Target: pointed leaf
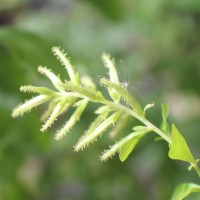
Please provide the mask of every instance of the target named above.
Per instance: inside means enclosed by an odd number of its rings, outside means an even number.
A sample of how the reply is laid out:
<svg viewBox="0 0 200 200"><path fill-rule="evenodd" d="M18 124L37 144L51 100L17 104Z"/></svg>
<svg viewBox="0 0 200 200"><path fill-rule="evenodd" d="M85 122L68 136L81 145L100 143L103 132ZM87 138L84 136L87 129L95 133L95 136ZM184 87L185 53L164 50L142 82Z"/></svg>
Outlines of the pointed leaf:
<svg viewBox="0 0 200 200"><path fill-rule="evenodd" d="M167 121L168 116L169 112L169 106L167 104L163 104L161 105L162 111L162 117L161 130L162 130L169 135L170 129L170 127Z"/></svg>
<svg viewBox="0 0 200 200"><path fill-rule="evenodd" d="M172 197L171 200L181 200L188 196L190 194L196 192L200 192L200 185L199 185L192 183L184 183L180 185L179 185L174 192Z"/></svg>
<svg viewBox="0 0 200 200"><path fill-rule="evenodd" d="M129 155L133 150L136 146L140 139L140 137L134 137L128 141L122 146L120 150L119 157L122 162L126 160Z"/></svg>
<svg viewBox="0 0 200 200"><path fill-rule="evenodd" d="M192 155L188 146L184 138L174 124L172 126L172 134L171 132L172 143L170 147L169 153L168 154L171 159L181 160L182 161L189 162L194 169L195 169L199 176L200 176L200 171L198 167L197 162Z"/></svg>
<svg viewBox="0 0 200 200"><path fill-rule="evenodd" d="M134 137L135 137L135 132L133 133L131 133L117 142L112 146L108 149L104 151L100 159L102 160L100 161L105 161L109 158L110 158L116 154L118 152L119 152L120 149L123 145L124 144L128 141Z"/></svg>
<svg viewBox="0 0 200 200"><path fill-rule="evenodd" d="M122 162L126 160L129 155L134 149L141 138L149 132L149 129L144 130L146 129L142 130L144 131L137 131L133 133L132 137L123 144L120 149L119 153L119 157Z"/></svg>

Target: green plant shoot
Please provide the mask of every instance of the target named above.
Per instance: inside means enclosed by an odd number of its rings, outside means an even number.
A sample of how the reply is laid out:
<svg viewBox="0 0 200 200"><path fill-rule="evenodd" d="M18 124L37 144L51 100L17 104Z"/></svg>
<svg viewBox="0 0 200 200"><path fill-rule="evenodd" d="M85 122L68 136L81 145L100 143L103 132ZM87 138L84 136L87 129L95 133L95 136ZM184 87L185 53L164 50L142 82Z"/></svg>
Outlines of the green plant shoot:
<svg viewBox="0 0 200 200"><path fill-rule="evenodd" d="M153 107L155 104L148 104L143 108L134 95L130 93L124 85L120 83L114 61L109 54L103 53L102 58L104 65L108 70L109 78L103 77L100 81L100 85L106 89L110 97L110 98L105 97L101 91L97 90L95 85L89 77L79 77L79 73L75 71L64 51L57 47L52 48L53 53L60 61L65 68L68 74L68 81L63 81L49 69L45 67L39 66L37 71L49 79L55 88L55 90L52 90L45 87L23 86L19 89L23 92L30 92L38 94L35 97L18 106L13 110L12 115L14 117L22 116L23 114L44 103L49 102L49 106L40 119L44 122L43 123L41 130L43 132L48 130L60 115L68 111L71 107L75 107L75 111L62 127L55 133L55 139L60 140L64 138L77 123L90 102L98 103L99 107L95 112L96 117L89 127L74 146L76 151L83 149L93 142L97 140L106 130L110 130L110 135L113 137L119 132L123 131L124 124L128 118L134 118L141 122L144 126L139 126L133 127L133 132L127 133L125 137L115 143L102 153L100 159L104 161L112 157L118 152L121 161L125 161L143 137L146 137L150 134L154 134L168 143L169 149L168 155L172 159L180 160L189 163L189 170L194 169L200 177L200 170L198 164L199 160L194 158L184 138L173 123L170 131L170 126L167 121L167 117L170 109L164 103L162 106L162 111L161 128L157 127L146 118L145 113L148 109ZM181 200L191 192L198 191L200 186L191 184L181 185L177 190L171 200ZM186 188L183 193L182 188Z"/></svg>

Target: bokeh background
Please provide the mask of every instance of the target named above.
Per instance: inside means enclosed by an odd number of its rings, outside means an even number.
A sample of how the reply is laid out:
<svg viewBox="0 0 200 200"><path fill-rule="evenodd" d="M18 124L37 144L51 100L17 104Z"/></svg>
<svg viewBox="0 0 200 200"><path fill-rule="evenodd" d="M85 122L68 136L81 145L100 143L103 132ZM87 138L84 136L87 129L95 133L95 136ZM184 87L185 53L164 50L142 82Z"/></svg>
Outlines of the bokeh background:
<svg viewBox="0 0 200 200"><path fill-rule="evenodd" d="M124 163L119 162L118 156L104 163L100 162L99 155L108 145L115 142L104 136L88 148L78 153L74 152L73 146L94 117L93 110L89 107L79 124L73 129L71 133L60 142L53 140L55 130L66 120L65 116L52 128L45 134L40 133L41 123L39 119L44 107L36 109L22 118L12 119L10 115L13 108L25 99L30 98L31 94L21 94L18 89L22 85L48 85L47 80L37 73L37 65L47 66L62 77L66 78L63 68L50 51L53 46L60 46L66 50L77 70L83 75L90 75L97 84L100 77L107 75L100 59L102 51L110 52L115 59L121 81L128 83L129 90L139 98L142 104L155 101L155 107L149 111L150 120L159 126L160 121L160 102L169 103L171 109L170 120L175 122L187 140L195 156L200 158L200 24L200 0L122 0L111 0L107 1L93 0L0 0L0 199L65 200L157 200L168 200L175 186L182 182L192 182L199 183L199 179L194 172L187 172L187 165L181 162L170 160L167 155L168 148L166 142L154 142L154 137L150 136L141 141L134 151ZM198 194L194 195L187 199L193 200L200 199ZM128 133L125 129L121 136Z"/></svg>

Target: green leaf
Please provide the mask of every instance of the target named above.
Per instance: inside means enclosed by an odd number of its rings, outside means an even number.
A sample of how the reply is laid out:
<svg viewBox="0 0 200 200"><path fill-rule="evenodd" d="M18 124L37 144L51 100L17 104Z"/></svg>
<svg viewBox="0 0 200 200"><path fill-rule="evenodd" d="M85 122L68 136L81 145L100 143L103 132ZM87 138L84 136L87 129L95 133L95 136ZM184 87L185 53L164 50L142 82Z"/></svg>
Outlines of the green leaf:
<svg viewBox="0 0 200 200"><path fill-rule="evenodd" d="M200 176L200 171L196 161L195 160L184 138L174 124L172 126L172 131L171 135L172 143L170 147L169 153L168 154L171 159L181 160L182 161L189 162L194 169L195 169L199 176Z"/></svg>
<svg viewBox="0 0 200 200"><path fill-rule="evenodd" d="M169 112L169 106L167 104L163 104L161 105L162 111L162 117L161 130L162 130L169 135L170 129L170 127L167 121L168 116Z"/></svg>
<svg viewBox="0 0 200 200"><path fill-rule="evenodd" d="M109 158L113 158L111 157L114 156L118 151L119 153L120 149L123 145L124 144L132 138L135 137L135 132L129 134L128 135L117 142L108 149L104 151L100 158L102 160L100 161L105 161Z"/></svg>
<svg viewBox="0 0 200 200"><path fill-rule="evenodd" d="M145 135L147 135L145 134L151 131L148 129L141 129L141 130L139 129L138 131L134 132L134 134L130 139L125 142L124 142L119 151L119 157L122 162L126 160L129 155L134 149L141 138Z"/></svg>
<svg viewBox="0 0 200 200"><path fill-rule="evenodd" d="M175 190L172 196L171 200L181 200L188 196L190 194L196 192L200 192L200 185L199 185L192 183L184 183L180 185L175 189Z"/></svg>
<svg viewBox="0 0 200 200"><path fill-rule="evenodd" d="M120 150L119 157L122 162L126 160L129 155L133 150L136 146L140 139L140 137L134 137L132 138L123 145Z"/></svg>

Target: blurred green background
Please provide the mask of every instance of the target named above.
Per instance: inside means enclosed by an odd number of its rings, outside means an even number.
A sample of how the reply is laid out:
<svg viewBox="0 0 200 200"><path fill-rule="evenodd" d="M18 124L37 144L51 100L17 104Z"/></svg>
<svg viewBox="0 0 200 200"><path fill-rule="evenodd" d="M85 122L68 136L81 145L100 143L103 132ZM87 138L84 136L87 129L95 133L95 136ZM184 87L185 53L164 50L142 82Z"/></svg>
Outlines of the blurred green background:
<svg viewBox="0 0 200 200"><path fill-rule="evenodd" d="M39 132L41 124L39 117L43 110L41 107L26 115L22 118L12 119L10 115L13 108L25 99L31 98L31 94L21 94L18 89L22 85L49 85L46 79L37 73L37 65L47 66L62 77L66 78L64 69L51 53L51 47L60 46L66 50L77 70L83 75L90 75L96 83L106 72L100 59L101 53L105 51L111 53L115 57L120 80L129 83L129 89L138 96L142 104L149 102L155 102L156 106L149 112L150 120L159 126L160 120L160 102L167 102L171 109L171 121L175 122L187 140L195 156L199 158L200 124L200 0L122 0L111 0L107 1L95 0L0 0L0 6L0 164L0 200L10 199L69 200L161 200L168 200L175 186L182 182L200 182L194 171L188 172L185 163L170 160L167 156L168 147L165 142L153 142L154 137L148 137L139 144L136 149L124 163L120 162L117 156L105 163L100 162L99 155L108 145L115 143L105 136L79 153L74 152L73 146L94 117L93 112L89 107L79 124L73 129L71 133L60 142L56 142L53 138L55 130L64 122L65 117L44 135ZM195 194L187 199L193 200L200 199L200 195ZM127 134L126 130L120 136Z"/></svg>

